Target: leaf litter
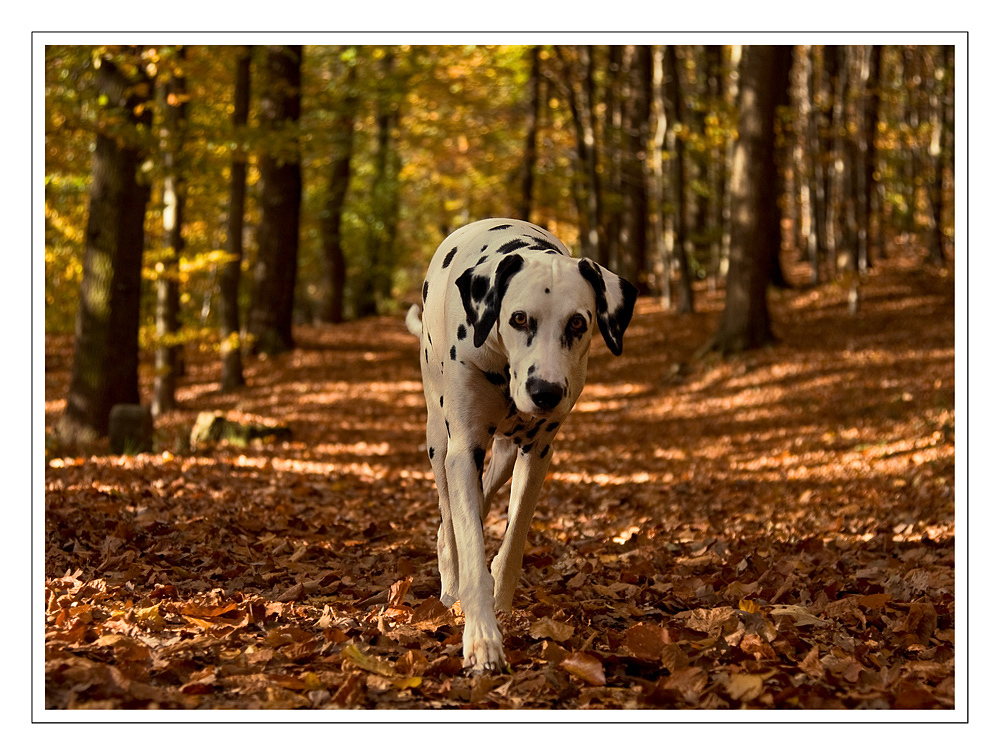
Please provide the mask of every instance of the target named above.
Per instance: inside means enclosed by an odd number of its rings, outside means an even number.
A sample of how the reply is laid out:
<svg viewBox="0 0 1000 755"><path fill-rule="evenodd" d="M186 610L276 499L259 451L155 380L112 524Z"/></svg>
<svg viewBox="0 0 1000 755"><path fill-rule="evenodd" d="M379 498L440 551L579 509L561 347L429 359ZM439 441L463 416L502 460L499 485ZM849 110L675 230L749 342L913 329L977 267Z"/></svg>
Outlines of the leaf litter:
<svg viewBox="0 0 1000 755"><path fill-rule="evenodd" d="M528 539L514 610L501 616L509 671L475 678L462 673L462 607L440 604L436 569L436 497L423 446L423 403L415 344L397 317L297 330L298 349L280 357L248 363L248 387L230 396L216 393L217 366L211 354L192 354L178 395L182 408L159 421L157 453L125 457L48 452L45 479L45 697L47 708L302 709L343 708L712 708L845 709L952 708L955 698L954 281L897 254L866 277L861 317L850 318L837 285L772 294L772 316L781 344L736 360L683 363L713 332L722 297L701 289L697 315L675 316L642 299L621 359L594 345L588 386L563 430ZM293 438L188 450L183 439L201 410L287 425ZM46 345L46 422L51 427L64 407L72 343L50 336ZM494 552L506 525L502 505L486 520L487 545ZM148 396L153 365L142 362L142 388Z"/></svg>

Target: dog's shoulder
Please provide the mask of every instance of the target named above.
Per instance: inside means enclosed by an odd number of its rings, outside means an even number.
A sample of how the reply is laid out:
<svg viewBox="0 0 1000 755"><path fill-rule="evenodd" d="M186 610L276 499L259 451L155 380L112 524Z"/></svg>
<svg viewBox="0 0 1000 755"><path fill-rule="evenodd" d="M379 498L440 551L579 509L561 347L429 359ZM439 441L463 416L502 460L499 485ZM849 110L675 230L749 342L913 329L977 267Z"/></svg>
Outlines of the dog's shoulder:
<svg viewBox="0 0 1000 755"><path fill-rule="evenodd" d="M515 252L522 254L536 253L570 255L569 251L553 234L537 225L521 220L506 218L492 218L474 222L455 231L444 240L433 257L428 269L428 281L443 278L452 282L464 273L475 268L481 277L489 277L503 258Z"/></svg>

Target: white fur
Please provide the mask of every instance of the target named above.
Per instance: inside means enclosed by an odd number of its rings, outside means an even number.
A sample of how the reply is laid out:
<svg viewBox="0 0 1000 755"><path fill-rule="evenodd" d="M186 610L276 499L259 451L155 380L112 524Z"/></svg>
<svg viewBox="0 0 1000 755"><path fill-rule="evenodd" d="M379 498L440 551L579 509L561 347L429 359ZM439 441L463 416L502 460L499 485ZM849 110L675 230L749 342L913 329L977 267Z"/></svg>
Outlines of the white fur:
<svg viewBox="0 0 1000 755"><path fill-rule="evenodd" d="M442 602L449 605L460 598L465 617L463 644L465 666L477 672L505 667L502 639L494 611L510 611L530 522L552 455L551 445L560 423L569 414L584 385L591 336L597 323L612 349L620 353L620 337L631 315L635 289L598 265L573 259L563 244L542 228L519 220L491 219L467 225L446 238L432 258L425 283L423 307L414 304L406 316L406 326L421 339L421 368L428 411L427 444L438 489L441 519L437 539ZM483 524L496 491L512 476L507 532L488 572L484 562ZM533 328L518 328L513 313L522 313ZM491 461L483 477L482 462L491 443ZM568 324L576 315L585 319L572 321L586 326L573 331ZM618 326L617 336L606 331L609 318Z"/></svg>

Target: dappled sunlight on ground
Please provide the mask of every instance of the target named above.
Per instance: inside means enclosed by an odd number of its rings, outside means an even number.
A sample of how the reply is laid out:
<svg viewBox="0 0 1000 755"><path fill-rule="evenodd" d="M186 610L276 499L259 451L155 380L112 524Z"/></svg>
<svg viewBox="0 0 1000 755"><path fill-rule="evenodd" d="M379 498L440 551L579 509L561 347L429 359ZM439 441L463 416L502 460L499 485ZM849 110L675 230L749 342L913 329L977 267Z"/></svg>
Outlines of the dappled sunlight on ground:
<svg viewBox="0 0 1000 755"><path fill-rule="evenodd" d="M436 494L426 455L417 343L398 315L338 326L296 328L297 350L275 358L247 360L248 386L230 395L217 394L218 364L209 354L192 353L178 395L182 408L158 420L156 454L87 457L53 446L46 461L47 575L75 597L88 580L107 580L102 600L153 607L159 599L192 600L221 589L249 616L223 651L252 665L265 656L282 669L288 707L329 704L421 706L477 701L490 705L574 705L580 681L563 663L568 652L594 655L608 673L608 689L580 697L582 706L722 707L740 702L725 692L739 674L778 674L760 688L757 704L808 707L916 704L946 707L953 698L955 483L954 291L952 279L929 273L905 256L878 267L863 285L860 317L846 317L846 291L835 285L772 293L772 318L779 345L732 360L688 361L714 330L724 294L698 290L697 314L677 316L641 299L620 359L594 340L588 385L554 445L553 463L533 521L507 649L516 672L501 689L452 676L459 626L446 616L431 634L394 622L436 596ZM241 693L260 703L273 681L245 679L210 650L212 683L190 682L181 663L158 691L156 674L128 685L102 681L99 695L131 694L177 708L232 704ZM289 441L187 450L186 435L201 410L288 425ZM53 674L53 705L85 703L86 688L67 693L77 663L95 625L74 635L69 612L54 618L52 644L65 665ZM51 429L64 404L72 355L68 339L46 339L46 426ZM345 650L347 639L395 663L410 687L353 675L369 662ZM527 625L543 617L576 627L574 639L526 638ZM263 631L272 621L297 626L296 645L238 632ZM502 500L486 519L487 546L495 549L507 523ZM738 605L745 636L718 631L703 610L731 619ZM406 580L409 597L385 609L372 597ZM657 659L648 662L632 643L655 624ZM850 662L827 633L836 624L849 638ZM142 394L150 394L152 364L142 362ZM146 623L154 646L171 627ZM304 677L296 658L308 658L319 677ZM325 634L308 635L325 615Z"/></svg>

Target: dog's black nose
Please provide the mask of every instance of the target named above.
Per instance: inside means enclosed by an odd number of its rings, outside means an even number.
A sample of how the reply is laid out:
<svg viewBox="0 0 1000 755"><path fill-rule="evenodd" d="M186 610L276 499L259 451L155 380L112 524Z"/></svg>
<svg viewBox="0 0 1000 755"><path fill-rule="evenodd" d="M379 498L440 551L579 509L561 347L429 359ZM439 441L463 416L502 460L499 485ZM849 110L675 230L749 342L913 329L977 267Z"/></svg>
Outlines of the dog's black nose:
<svg viewBox="0 0 1000 755"><path fill-rule="evenodd" d="M530 378L527 383L526 387L529 395L538 408L544 411L549 411L555 408L560 402L564 396L564 388L559 384L536 378Z"/></svg>

